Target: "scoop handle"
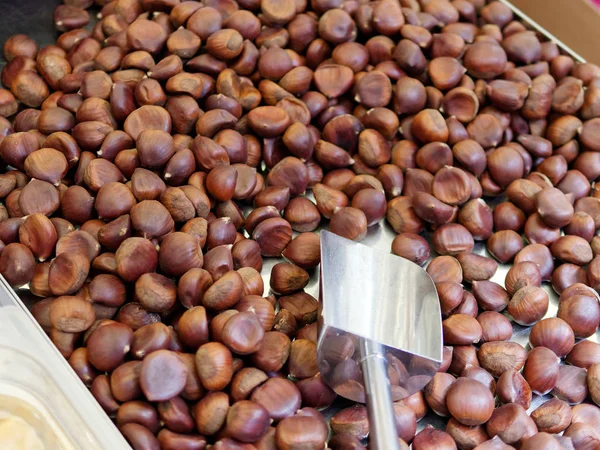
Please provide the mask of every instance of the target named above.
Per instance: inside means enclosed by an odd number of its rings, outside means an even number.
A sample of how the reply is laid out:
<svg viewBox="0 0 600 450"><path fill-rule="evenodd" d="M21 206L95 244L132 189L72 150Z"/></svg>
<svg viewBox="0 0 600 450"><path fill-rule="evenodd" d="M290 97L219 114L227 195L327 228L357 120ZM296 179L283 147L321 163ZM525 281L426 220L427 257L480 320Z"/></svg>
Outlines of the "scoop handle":
<svg viewBox="0 0 600 450"><path fill-rule="evenodd" d="M391 388L387 370L387 361L385 357L384 347L380 344L366 339L361 339L360 343L361 359L361 365L365 388L370 428L370 443L369 448L373 450L400 450L391 392Z"/></svg>

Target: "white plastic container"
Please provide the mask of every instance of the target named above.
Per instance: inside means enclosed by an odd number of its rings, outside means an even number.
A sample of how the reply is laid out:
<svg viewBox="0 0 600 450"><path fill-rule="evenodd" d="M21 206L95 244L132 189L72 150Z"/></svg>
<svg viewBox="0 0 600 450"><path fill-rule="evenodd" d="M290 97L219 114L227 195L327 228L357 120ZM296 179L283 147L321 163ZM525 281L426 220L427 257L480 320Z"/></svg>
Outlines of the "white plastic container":
<svg viewBox="0 0 600 450"><path fill-rule="evenodd" d="M5 280L0 275L0 433L12 432L12 436L25 436L27 430L34 433L25 448L41 443L44 450L100 450L104 449L117 450L131 448L115 426L49 339ZM2 439L0 434L0 447L4 449Z"/></svg>

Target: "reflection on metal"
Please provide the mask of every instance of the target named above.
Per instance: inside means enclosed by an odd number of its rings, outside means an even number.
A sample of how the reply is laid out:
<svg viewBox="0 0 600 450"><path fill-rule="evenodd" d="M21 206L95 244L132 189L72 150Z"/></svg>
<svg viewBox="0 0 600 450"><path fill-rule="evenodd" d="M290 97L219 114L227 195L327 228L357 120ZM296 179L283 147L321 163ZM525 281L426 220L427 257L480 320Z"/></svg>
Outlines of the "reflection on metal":
<svg viewBox="0 0 600 450"><path fill-rule="evenodd" d="M340 237L327 231L321 231L321 258L319 304L319 336L317 354L321 376L339 395L368 405L372 434L371 441L376 449L392 448L390 443L397 439L392 403L423 389L440 366L443 350L440 306L435 286L428 274L419 266L407 260Z"/></svg>

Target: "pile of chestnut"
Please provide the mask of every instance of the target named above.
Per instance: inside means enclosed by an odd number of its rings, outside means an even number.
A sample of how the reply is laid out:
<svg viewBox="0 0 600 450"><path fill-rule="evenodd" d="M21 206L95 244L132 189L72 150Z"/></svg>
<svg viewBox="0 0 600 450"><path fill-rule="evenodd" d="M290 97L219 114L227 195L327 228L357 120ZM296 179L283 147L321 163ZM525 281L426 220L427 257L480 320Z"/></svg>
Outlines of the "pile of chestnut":
<svg viewBox="0 0 600 450"><path fill-rule="evenodd" d="M437 286L443 319L444 355L442 366L425 389L394 404L400 447L417 450L600 449L600 344L596 343L600 321L600 188L594 184L600 173L600 66L578 62L517 19L504 2L480 0L64 0L54 13L57 43L41 47L26 35L14 35L5 42L0 94L0 272L14 288L26 288L39 299L30 311L135 450L286 450L363 450L370 430L364 405L341 409L327 421L322 414L338 397L321 379L316 362L317 300L304 290L320 261L318 229L326 228L349 239L362 240L370 226L389 226L397 233L391 251L425 267ZM511 341L514 326L531 327L528 348ZM416 425L429 412L445 418L445 429ZM551 299L542 284L548 282L559 297L557 317L547 317ZM267 287L262 279L263 258L282 258L271 270ZM389 366L391 379L409 376L400 359ZM503 285L492 281L500 263L511 265ZM490 258L473 253L475 242L485 242ZM549 399L532 409L533 396Z"/></svg>

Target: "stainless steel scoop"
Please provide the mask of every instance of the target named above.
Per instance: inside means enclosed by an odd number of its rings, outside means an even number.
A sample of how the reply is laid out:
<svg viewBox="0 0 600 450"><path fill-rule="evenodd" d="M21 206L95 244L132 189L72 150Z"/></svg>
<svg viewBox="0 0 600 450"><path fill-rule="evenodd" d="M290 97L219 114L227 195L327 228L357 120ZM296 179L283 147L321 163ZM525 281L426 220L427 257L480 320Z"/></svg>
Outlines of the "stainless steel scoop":
<svg viewBox="0 0 600 450"><path fill-rule="evenodd" d="M321 231L321 250L319 328L317 355L320 372L324 381L343 397L367 404L371 431L369 448L377 450L393 450L399 447L392 401L400 400L422 389L430 380L441 364L443 349L440 305L434 283L422 268L407 260L346 239L326 231Z"/></svg>

